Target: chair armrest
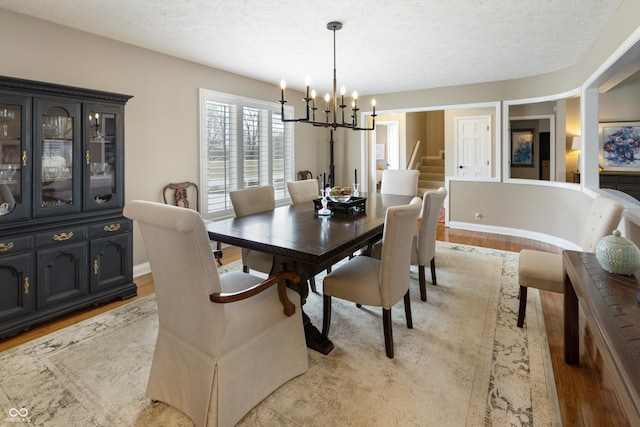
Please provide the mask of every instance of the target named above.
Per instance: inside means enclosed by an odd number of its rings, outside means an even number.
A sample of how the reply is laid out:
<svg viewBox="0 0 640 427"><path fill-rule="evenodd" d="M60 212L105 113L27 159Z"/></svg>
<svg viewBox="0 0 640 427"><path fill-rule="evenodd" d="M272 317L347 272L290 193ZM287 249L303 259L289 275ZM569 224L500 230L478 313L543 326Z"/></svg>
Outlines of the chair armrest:
<svg viewBox="0 0 640 427"><path fill-rule="evenodd" d="M295 312L295 306L288 298L286 291L287 280L296 283L300 282L300 277L293 272L289 271L280 271L270 275L267 279L253 286L238 292L214 293L210 295L210 301L217 303L229 303L243 300L249 298L262 292L274 285L277 284L278 288L278 296L283 306L285 316L292 316Z"/></svg>

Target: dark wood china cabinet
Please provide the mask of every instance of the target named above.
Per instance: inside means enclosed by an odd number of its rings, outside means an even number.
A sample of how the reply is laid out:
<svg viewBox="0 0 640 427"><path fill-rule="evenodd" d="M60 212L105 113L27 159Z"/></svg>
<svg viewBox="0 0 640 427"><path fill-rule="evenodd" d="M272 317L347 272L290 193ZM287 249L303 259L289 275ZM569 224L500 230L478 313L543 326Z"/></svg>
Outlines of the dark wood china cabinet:
<svg viewBox="0 0 640 427"><path fill-rule="evenodd" d="M121 215L124 202L124 106L131 96L7 77L0 77L0 338L11 336L35 324L86 306L136 295L137 289L132 276L132 222Z"/></svg>

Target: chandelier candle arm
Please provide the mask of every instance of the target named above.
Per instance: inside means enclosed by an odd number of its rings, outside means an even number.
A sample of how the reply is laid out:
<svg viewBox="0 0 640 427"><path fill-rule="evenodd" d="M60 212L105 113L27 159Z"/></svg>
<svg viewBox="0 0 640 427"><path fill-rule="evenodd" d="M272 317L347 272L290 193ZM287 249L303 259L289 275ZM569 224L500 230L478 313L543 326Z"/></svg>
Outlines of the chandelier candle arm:
<svg viewBox="0 0 640 427"><path fill-rule="evenodd" d="M336 51L336 31L342 29L342 23L338 21L332 21L327 24L327 29L333 31L333 101L330 105L331 97L328 93L325 96L325 121L316 121L315 112L317 108L315 103L316 91L312 89L310 97L310 77L305 78L306 93L303 100L306 104L306 115L302 118L285 119L284 106L287 102L285 98L285 92L286 84L283 78L281 82L281 118L282 122L295 122L308 123L314 126L325 127L330 127L333 129L340 127L355 130L375 130L375 100L372 100L373 111L371 116L373 125L369 128L365 127L358 127L357 122L357 92L353 91L351 123L345 122L344 110L346 106L344 101L345 87L341 87L340 94L340 99L338 99L337 92ZM338 122L338 107L340 110L341 122ZM333 117L330 122L330 115Z"/></svg>

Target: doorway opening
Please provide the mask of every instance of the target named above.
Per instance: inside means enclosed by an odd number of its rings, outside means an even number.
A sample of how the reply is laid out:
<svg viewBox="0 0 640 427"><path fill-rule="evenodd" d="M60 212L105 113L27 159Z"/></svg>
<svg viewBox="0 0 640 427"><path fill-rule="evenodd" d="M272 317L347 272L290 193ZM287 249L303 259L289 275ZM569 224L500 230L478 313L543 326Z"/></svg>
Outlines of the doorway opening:
<svg viewBox="0 0 640 427"><path fill-rule="evenodd" d="M509 122L509 150L509 177L515 179L545 180L550 181L555 169L555 148L551 135L555 135L555 121L553 115L541 115L539 116L528 116L512 117ZM530 133L530 138L526 142L531 149L526 158L521 157L516 158L518 145L522 145L522 137Z"/></svg>

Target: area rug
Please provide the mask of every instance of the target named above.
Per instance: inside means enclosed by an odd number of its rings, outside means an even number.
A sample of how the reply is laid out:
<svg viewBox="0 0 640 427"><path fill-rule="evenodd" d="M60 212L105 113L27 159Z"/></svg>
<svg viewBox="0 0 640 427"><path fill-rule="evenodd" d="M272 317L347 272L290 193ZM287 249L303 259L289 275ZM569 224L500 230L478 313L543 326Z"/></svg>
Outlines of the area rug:
<svg viewBox="0 0 640 427"><path fill-rule="evenodd" d="M380 308L359 307L334 298L330 336L336 348L327 356L309 350L310 368L306 373L288 382L265 399L240 421L240 426L316 426L339 425L364 426L504 426L548 426L561 424L546 335L537 290L529 290L526 328L517 328L517 254L508 252L438 242L436 261L438 286L428 285L428 302L419 301L417 268L411 268L411 298L414 328L407 330L401 303L393 309L394 360L385 356ZM0 425L14 426L18 423L41 426L192 426L191 421L178 411L162 403L152 403L144 394L157 331L156 301L152 295L7 351L0 353ZM310 293L305 309L316 326L322 323L322 296ZM239 269L238 262L219 268L224 271ZM321 289L322 278L315 279Z"/></svg>

